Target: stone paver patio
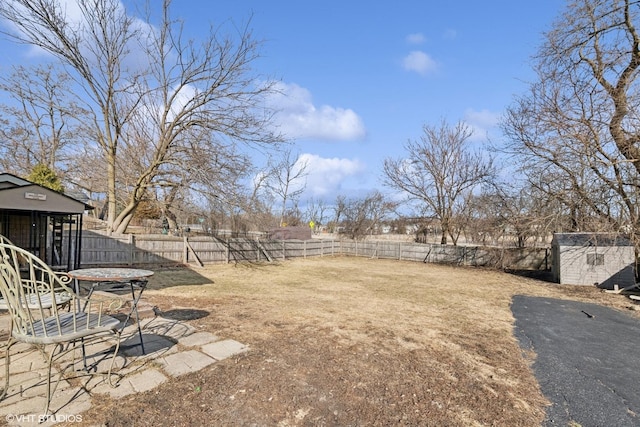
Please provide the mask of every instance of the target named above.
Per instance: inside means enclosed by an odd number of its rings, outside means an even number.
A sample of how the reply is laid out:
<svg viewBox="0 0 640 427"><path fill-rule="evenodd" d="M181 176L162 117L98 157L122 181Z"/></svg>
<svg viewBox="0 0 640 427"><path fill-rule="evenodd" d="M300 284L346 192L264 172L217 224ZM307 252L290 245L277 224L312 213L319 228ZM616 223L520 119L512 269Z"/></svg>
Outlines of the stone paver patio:
<svg viewBox="0 0 640 427"><path fill-rule="evenodd" d="M182 321L159 317L141 320L146 354L142 354L136 327L130 325L123 331L120 349L113 369L121 376L116 387L111 387L103 375L87 375L82 369L82 356L77 352L74 360L70 354L62 363L74 364L77 374L69 368L55 390L48 415L42 414L46 399L46 363L42 354L36 347L20 343L11 347L10 378L8 395L0 403L0 420L11 426L45 426L65 422L81 421L82 413L90 409L92 400L105 395L116 398L151 390L171 378L197 371L219 361L248 350L247 346L231 339L222 339L210 333L196 330L190 325ZM107 372L110 355L105 357L104 353L116 343L107 341L86 349L88 363L96 363L98 372ZM0 353L0 390L4 385L5 365L5 346L3 341ZM0 311L0 334L6 336L9 329L9 317ZM58 377L56 370L52 387Z"/></svg>

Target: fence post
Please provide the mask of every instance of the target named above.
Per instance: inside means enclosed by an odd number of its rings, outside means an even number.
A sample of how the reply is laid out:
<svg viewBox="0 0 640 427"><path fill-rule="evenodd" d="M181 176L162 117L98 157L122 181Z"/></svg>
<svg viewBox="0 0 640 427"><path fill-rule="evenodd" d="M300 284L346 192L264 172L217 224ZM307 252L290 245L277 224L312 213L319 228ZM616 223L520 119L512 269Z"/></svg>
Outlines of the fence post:
<svg viewBox="0 0 640 427"><path fill-rule="evenodd" d="M402 261L402 242L399 242L398 245L398 260Z"/></svg>
<svg viewBox="0 0 640 427"><path fill-rule="evenodd" d="M183 262L184 264L188 264L188 258L187 239L187 235L183 236L183 257L182 255Z"/></svg>
<svg viewBox="0 0 640 427"><path fill-rule="evenodd" d="M307 242L305 239L303 242L303 258L306 259L307 253Z"/></svg>
<svg viewBox="0 0 640 427"><path fill-rule="evenodd" d="M286 241L284 240L282 240L282 259L285 260L286 260Z"/></svg>
<svg viewBox="0 0 640 427"><path fill-rule="evenodd" d="M135 242L134 235L132 234L128 234L128 243L130 248L129 255L128 265L133 265L134 260L135 256Z"/></svg>
<svg viewBox="0 0 640 427"><path fill-rule="evenodd" d="M229 238L226 238L225 253L226 251L225 257L226 255L226 263L228 264L230 261L230 245Z"/></svg>
<svg viewBox="0 0 640 427"><path fill-rule="evenodd" d="M545 270L546 270L550 269L548 268L549 250L548 248L545 248L545 255L544 260Z"/></svg>

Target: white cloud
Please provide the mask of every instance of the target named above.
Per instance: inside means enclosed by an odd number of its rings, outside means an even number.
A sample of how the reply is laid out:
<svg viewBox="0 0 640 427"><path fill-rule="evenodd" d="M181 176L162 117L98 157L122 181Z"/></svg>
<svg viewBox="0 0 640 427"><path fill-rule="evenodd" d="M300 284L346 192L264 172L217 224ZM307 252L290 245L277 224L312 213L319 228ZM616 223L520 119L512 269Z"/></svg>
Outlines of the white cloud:
<svg viewBox="0 0 640 427"><path fill-rule="evenodd" d="M421 33L413 33L415 34L410 34L406 37L406 41L411 44L421 44L425 42L426 40L425 36Z"/></svg>
<svg viewBox="0 0 640 427"><path fill-rule="evenodd" d="M325 105L317 107L313 104L311 93L306 89L296 84L277 83L276 88L278 94L274 95L269 99L269 103L277 112L275 118L280 131L288 138L294 139L307 138L314 138L328 140L355 140L362 139L367 132L361 119L353 110Z"/></svg>
<svg viewBox="0 0 640 427"><path fill-rule="evenodd" d="M486 109L478 111L471 109L467 109L465 112L465 120L480 125L487 127L495 127L499 122L502 113L492 112Z"/></svg>
<svg viewBox="0 0 640 427"><path fill-rule="evenodd" d="M403 60L403 66L406 70L411 71L417 72L418 74L425 75L430 72L435 70L437 67L436 61L432 59L429 55L422 51L411 51Z"/></svg>
<svg viewBox="0 0 640 427"><path fill-rule="evenodd" d="M485 109L478 111L472 109L468 109L465 111L464 120L471 127L473 134L470 139L476 141L486 141L487 139L499 124L501 113L489 111Z"/></svg>
<svg viewBox="0 0 640 427"><path fill-rule="evenodd" d="M342 183L345 179L362 173L365 169L365 165L357 159L355 160L343 158L324 158L314 154L305 153L300 156L298 161L302 164L306 162L307 166L307 183L306 192L311 196L320 198L333 195L338 192Z"/></svg>
<svg viewBox="0 0 640 427"><path fill-rule="evenodd" d="M170 99L172 99L167 120L173 120L180 114L191 108L187 106L192 100L198 96L199 90L192 85L185 85L178 88L171 88L172 93ZM164 108L164 106L160 104L159 108ZM161 109L158 113L162 113Z"/></svg>

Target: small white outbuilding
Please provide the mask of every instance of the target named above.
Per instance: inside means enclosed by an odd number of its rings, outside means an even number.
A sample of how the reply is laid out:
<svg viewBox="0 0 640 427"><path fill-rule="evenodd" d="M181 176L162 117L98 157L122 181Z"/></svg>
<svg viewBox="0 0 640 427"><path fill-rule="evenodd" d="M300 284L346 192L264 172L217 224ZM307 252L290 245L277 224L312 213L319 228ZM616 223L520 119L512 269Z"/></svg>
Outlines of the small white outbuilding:
<svg viewBox="0 0 640 427"><path fill-rule="evenodd" d="M605 233L555 233L552 242L552 273L555 281L561 284L588 285L595 285L604 289L614 289L616 284L619 288L635 285L635 252L633 244L628 238L617 234Z"/></svg>

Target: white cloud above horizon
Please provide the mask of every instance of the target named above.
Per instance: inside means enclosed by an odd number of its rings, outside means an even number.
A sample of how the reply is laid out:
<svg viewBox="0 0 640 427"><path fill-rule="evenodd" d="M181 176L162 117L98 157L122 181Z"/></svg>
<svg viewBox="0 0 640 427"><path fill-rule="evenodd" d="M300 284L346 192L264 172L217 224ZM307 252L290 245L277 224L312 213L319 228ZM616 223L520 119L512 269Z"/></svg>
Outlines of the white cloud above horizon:
<svg viewBox="0 0 640 427"><path fill-rule="evenodd" d="M411 52L403 58L402 63L403 68L408 71L415 72L423 76L428 74L428 73L436 70L438 66L437 62L426 53L420 50L416 50Z"/></svg>
<svg viewBox="0 0 640 427"><path fill-rule="evenodd" d="M407 43L412 44L421 44L425 42L426 41L426 37L421 33L412 33L414 34L409 34L406 38Z"/></svg>
<svg viewBox="0 0 640 427"><path fill-rule="evenodd" d="M333 196L339 192L342 182L347 178L359 175L365 171L366 167L362 162L356 159L338 158L324 158L315 154L305 153L299 156L298 163L302 164L306 164L307 177L306 182L306 194L312 197L319 198L324 198L327 196Z"/></svg>
<svg viewBox="0 0 640 427"><path fill-rule="evenodd" d="M351 109L331 106L327 105L315 106L309 90L294 83L289 84L280 82L275 87L277 93L269 97L267 102L277 111L274 118L280 132L290 139L298 139L311 138L332 141L362 140L367 133L363 122L359 115Z"/></svg>
<svg viewBox="0 0 640 427"><path fill-rule="evenodd" d="M473 132L470 140L475 141L486 141L491 135L495 133L501 117L501 113L497 112L493 112L486 109L478 110L468 109L465 111L464 118L465 122L470 126Z"/></svg>

